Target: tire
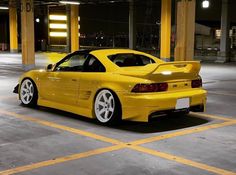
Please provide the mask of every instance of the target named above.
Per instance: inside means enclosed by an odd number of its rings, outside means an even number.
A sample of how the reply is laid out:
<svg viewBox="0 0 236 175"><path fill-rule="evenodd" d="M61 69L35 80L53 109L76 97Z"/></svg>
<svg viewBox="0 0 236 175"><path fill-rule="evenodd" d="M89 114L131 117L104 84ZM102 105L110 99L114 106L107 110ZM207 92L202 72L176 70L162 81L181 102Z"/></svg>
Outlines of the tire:
<svg viewBox="0 0 236 175"><path fill-rule="evenodd" d="M32 80L27 78L23 80L20 86L20 90L19 95L21 101L23 105L31 107L35 107L37 104L38 97L38 93L37 88L35 84Z"/></svg>
<svg viewBox="0 0 236 175"><path fill-rule="evenodd" d="M107 89L102 89L104 90L99 91L96 96L95 98L94 105L94 113L97 120L101 123L106 125L110 125L117 124L120 120L121 122L121 106L118 98L115 93Z"/></svg>

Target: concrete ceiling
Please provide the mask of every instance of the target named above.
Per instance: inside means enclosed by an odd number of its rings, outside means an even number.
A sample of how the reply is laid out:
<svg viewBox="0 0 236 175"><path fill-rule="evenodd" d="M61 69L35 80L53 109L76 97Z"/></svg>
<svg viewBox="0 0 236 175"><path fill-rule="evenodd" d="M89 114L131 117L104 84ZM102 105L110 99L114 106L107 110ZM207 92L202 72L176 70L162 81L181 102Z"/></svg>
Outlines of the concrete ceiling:
<svg viewBox="0 0 236 175"><path fill-rule="evenodd" d="M71 1L80 2L82 4L99 4L104 3L102 4L109 3L124 2L128 2L131 0L78 0L80 1L76 0L69 0ZM57 5L61 4L58 2L61 0L34 0L34 4L37 5ZM0 6L8 6L9 4L9 0L0 0ZM18 6L20 6L20 4L21 0L15 0L15 4ZM143 3L146 1L140 0L133 0L139 2L143 2ZM149 0L153 2L161 1L162 0Z"/></svg>

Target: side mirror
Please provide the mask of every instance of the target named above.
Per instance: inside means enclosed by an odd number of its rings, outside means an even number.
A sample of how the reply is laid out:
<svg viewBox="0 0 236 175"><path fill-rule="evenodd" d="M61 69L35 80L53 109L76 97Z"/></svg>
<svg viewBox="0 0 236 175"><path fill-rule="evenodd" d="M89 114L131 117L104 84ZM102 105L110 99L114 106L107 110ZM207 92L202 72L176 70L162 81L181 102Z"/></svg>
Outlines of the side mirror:
<svg viewBox="0 0 236 175"><path fill-rule="evenodd" d="M48 71L52 70L53 66L53 64L49 64L48 66L47 64L46 70Z"/></svg>

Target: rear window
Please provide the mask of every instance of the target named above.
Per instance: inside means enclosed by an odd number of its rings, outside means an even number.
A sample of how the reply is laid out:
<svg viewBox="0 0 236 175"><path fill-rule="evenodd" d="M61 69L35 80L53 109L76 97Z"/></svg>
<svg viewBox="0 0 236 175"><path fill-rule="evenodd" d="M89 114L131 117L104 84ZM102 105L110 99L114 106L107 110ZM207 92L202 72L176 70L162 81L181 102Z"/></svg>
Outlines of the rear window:
<svg viewBox="0 0 236 175"><path fill-rule="evenodd" d="M156 62L152 59L143 55L135 54L118 54L114 55L111 55L107 57L114 63L120 67L124 67L139 66L145 66L145 65L154 63Z"/></svg>

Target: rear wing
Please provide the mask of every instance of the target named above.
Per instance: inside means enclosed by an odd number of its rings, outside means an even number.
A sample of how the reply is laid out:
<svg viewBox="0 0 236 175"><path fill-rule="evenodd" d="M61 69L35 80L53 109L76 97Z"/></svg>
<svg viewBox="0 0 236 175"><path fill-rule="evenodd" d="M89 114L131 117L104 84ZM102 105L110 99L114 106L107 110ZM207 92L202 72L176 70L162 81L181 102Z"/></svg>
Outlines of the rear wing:
<svg viewBox="0 0 236 175"><path fill-rule="evenodd" d="M122 67L118 70L115 72L124 75L139 77L143 77L155 75L162 75L181 74L193 74L198 75L201 67L200 62L196 61L178 61L176 62L170 62L158 63L148 64L144 66L139 67L132 66L134 67Z"/></svg>
<svg viewBox="0 0 236 175"><path fill-rule="evenodd" d="M173 73L191 73L198 74L200 70L201 67L200 62L196 61L175 61L177 62L172 62L162 63L158 64L149 74L162 74L167 75Z"/></svg>

